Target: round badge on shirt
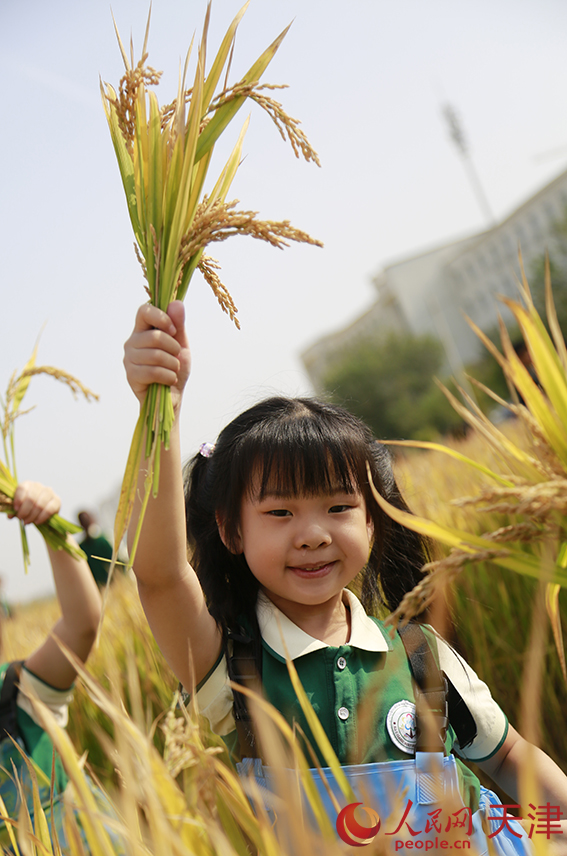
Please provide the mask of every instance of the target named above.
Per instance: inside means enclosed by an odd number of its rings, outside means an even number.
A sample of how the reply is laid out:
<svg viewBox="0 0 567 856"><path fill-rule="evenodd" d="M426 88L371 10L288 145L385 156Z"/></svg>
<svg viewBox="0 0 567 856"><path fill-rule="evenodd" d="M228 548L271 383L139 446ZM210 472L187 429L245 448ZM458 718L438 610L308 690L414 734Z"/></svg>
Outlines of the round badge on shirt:
<svg viewBox="0 0 567 856"><path fill-rule="evenodd" d="M407 700L401 700L393 705L388 712L386 722L389 735L393 743L404 753L413 755L415 751L416 741L416 709L415 704Z"/></svg>

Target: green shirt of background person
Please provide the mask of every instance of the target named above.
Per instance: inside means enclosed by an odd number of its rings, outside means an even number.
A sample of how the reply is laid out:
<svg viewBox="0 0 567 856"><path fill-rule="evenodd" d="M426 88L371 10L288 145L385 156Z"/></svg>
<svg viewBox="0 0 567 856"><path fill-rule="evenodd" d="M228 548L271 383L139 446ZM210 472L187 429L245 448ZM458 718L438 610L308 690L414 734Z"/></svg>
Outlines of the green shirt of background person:
<svg viewBox="0 0 567 856"><path fill-rule="evenodd" d="M84 539L80 542L80 546L86 556L88 564L95 580L100 587L106 585L113 551L112 546L103 533L93 513L86 511L81 511L78 515L78 520L85 533Z"/></svg>

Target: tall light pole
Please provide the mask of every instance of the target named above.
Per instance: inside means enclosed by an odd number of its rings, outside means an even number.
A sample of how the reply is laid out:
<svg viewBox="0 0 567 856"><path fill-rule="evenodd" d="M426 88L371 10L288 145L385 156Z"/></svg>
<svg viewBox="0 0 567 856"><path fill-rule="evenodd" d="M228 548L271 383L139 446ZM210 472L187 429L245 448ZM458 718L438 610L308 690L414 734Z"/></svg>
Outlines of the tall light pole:
<svg viewBox="0 0 567 856"><path fill-rule="evenodd" d="M478 175L474 166L461 122L456 112L451 104L447 102L442 106L442 113L447 123L450 137L462 158L466 171L479 205L484 216L490 225L495 224L495 219Z"/></svg>

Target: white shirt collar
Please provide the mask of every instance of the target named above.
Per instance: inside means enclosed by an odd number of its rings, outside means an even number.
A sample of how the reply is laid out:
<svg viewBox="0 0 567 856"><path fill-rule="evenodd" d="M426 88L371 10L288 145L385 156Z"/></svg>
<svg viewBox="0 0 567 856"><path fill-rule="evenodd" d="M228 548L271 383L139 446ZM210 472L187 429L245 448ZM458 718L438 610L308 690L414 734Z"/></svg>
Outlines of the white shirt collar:
<svg viewBox="0 0 567 856"><path fill-rule="evenodd" d="M260 591L257 604L257 616L262 637L265 643L282 659L286 659L286 652L292 660L312 652L329 647L326 643L307 634L274 605L264 593ZM348 645L367 651L382 652L390 650L391 646L387 638L378 625L367 615L358 598L350 590L344 589L344 597L350 609L351 617L351 633Z"/></svg>

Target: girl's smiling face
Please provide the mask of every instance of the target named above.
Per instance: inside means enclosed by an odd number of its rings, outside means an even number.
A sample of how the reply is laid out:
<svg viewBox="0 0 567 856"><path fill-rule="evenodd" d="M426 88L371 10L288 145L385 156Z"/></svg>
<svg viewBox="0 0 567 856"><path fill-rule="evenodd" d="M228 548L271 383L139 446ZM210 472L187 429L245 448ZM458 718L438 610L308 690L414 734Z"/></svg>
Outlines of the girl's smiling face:
<svg viewBox="0 0 567 856"><path fill-rule="evenodd" d="M269 598L286 613L286 604L321 605L335 599L366 565L372 545L373 527L364 498L360 492L345 492L339 487L332 492L305 496L283 496L268 492L264 495L247 494L242 500L238 541L234 546L245 555L248 566Z"/></svg>

